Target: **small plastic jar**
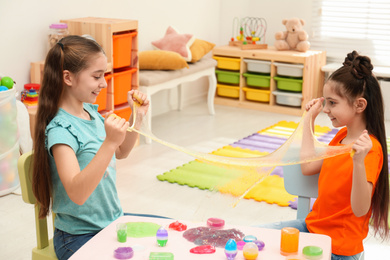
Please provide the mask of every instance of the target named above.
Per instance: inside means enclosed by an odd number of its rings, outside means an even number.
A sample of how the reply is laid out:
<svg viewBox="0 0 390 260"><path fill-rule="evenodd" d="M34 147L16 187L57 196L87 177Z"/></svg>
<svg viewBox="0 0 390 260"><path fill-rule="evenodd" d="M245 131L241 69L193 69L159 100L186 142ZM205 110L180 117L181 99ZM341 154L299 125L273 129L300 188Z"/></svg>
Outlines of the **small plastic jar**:
<svg viewBox="0 0 390 260"><path fill-rule="evenodd" d="M57 23L56 24L52 24L48 27L50 28L49 35L49 41L48 39L50 49L60 40L65 37L69 35L68 26L66 23Z"/></svg>

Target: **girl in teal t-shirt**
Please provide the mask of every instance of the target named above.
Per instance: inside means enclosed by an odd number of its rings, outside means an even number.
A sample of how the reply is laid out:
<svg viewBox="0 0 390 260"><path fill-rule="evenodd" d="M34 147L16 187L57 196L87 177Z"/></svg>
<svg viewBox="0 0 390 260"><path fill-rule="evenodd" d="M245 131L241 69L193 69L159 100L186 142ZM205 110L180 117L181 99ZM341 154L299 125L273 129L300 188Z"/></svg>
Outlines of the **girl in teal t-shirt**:
<svg viewBox="0 0 390 260"><path fill-rule="evenodd" d="M97 106L93 105L100 91L107 86L104 76L107 69L107 59L102 48L95 40L80 36L68 36L59 41L49 52L46 58L39 98L34 140L34 160L32 184L34 194L40 207L39 216L44 219L49 213L52 201L52 211L56 213L55 222L54 246L58 259L67 259L78 249L98 232L123 214L119 201L116 186L115 159L127 158L139 135L135 132L128 132L129 122L122 118L107 115L105 119L97 112ZM136 99L141 104L137 112L135 127L139 130L142 120L148 109L149 105L146 95L135 90L130 90L127 97L130 107ZM133 113L128 121L133 122Z"/></svg>

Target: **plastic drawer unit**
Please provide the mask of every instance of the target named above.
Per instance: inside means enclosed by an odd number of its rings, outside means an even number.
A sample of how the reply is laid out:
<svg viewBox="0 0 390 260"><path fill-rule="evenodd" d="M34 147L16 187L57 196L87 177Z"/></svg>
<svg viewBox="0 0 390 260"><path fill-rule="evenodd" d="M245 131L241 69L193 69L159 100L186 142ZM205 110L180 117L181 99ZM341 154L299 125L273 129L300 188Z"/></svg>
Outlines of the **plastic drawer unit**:
<svg viewBox="0 0 390 260"><path fill-rule="evenodd" d="M303 80L301 79L290 78L282 77L274 77L274 79L276 82L277 89L286 91L297 92L302 92L302 88Z"/></svg>
<svg viewBox="0 0 390 260"><path fill-rule="evenodd" d="M295 64L285 63L275 62L273 63L276 67L276 74L279 76L298 77L303 77L303 71L304 65L302 64Z"/></svg>
<svg viewBox="0 0 390 260"><path fill-rule="evenodd" d="M240 59L238 58L223 57L217 56L213 56L213 57L217 62L217 68L220 69L230 70L239 71L240 69Z"/></svg>
<svg viewBox="0 0 390 260"><path fill-rule="evenodd" d="M133 37L137 35L137 32L128 32L124 33L120 32L122 33L115 33L113 36L113 67L114 69L131 66L132 54L132 43Z"/></svg>
<svg viewBox="0 0 390 260"><path fill-rule="evenodd" d="M232 98L237 99L239 98L239 93L240 91L238 86L232 86L217 84L217 95L220 96Z"/></svg>
<svg viewBox="0 0 390 260"><path fill-rule="evenodd" d="M270 76L266 75L262 75L250 73L244 73L243 75L246 79L246 85L249 86L253 87L268 88L269 90L270 84Z"/></svg>
<svg viewBox="0 0 390 260"><path fill-rule="evenodd" d="M276 103L281 105L285 105L295 107L300 107L302 103L302 94L300 93L295 93L279 91L273 91L272 94L274 94L276 97Z"/></svg>
<svg viewBox="0 0 390 260"><path fill-rule="evenodd" d="M269 102L270 100L270 91L268 90L264 90L249 88L245 88L244 86L243 91L245 92L245 96L247 100L262 102Z"/></svg>
<svg viewBox="0 0 390 260"><path fill-rule="evenodd" d="M266 74L270 74L271 72L271 61L255 60L249 59L245 59L243 60L247 65L247 71L250 72Z"/></svg>
<svg viewBox="0 0 390 260"><path fill-rule="evenodd" d="M227 71L221 70L216 70L215 72L217 77L217 81L220 83L230 84L235 85L239 85L240 81L240 73L238 72Z"/></svg>
<svg viewBox="0 0 390 260"><path fill-rule="evenodd" d="M114 105L119 105L125 103L127 103L127 92L131 90L132 86L131 87L132 81L132 75L137 71L136 67L131 69L127 69L116 72L115 71L113 75L114 83Z"/></svg>

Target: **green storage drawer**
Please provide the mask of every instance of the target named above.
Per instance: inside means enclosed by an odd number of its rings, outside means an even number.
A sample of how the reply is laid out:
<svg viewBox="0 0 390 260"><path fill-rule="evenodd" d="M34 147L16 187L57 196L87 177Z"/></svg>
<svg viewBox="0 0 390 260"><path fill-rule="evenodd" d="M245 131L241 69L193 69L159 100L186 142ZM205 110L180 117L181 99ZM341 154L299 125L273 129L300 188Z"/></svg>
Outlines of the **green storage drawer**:
<svg viewBox="0 0 390 260"><path fill-rule="evenodd" d="M270 86L270 76L268 75L263 75L248 73L244 73L243 75L246 79L246 85L249 86L254 87L269 88Z"/></svg>
<svg viewBox="0 0 390 260"><path fill-rule="evenodd" d="M274 78L277 83L277 89L288 91L297 92L302 92L302 86L303 80L301 79L292 78L278 77L274 77Z"/></svg>
<svg viewBox="0 0 390 260"><path fill-rule="evenodd" d="M225 83L235 85L239 85L240 81L240 73L238 72L225 71L221 70L216 70L215 72L217 77L217 81L220 83Z"/></svg>

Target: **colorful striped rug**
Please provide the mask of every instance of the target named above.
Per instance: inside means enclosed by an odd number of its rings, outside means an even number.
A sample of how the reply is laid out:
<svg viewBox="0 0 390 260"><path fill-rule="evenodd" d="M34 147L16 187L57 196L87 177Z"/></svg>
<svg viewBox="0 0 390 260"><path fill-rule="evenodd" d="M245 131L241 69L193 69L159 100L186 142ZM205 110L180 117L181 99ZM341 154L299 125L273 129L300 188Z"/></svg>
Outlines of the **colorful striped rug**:
<svg viewBox="0 0 390 260"><path fill-rule="evenodd" d="M282 121L278 123L226 146L212 152L212 154L234 157L257 157L265 155L272 152L281 146L295 130L299 123ZM235 174L234 170L225 169L194 160L176 168L157 176L158 180L183 185L194 188L213 190L219 184L227 177ZM294 208L294 201L296 197L288 193L284 188L283 173L283 168L279 166L274 169L272 173L246 194L244 198L259 201L264 201L271 204L276 204L280 206L290 206ZM315 135L319 141L327 143L334 137L338 130L325 127L315 126Z"/></svg>

